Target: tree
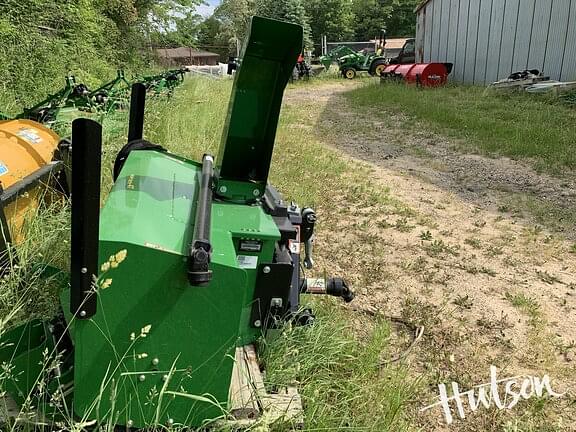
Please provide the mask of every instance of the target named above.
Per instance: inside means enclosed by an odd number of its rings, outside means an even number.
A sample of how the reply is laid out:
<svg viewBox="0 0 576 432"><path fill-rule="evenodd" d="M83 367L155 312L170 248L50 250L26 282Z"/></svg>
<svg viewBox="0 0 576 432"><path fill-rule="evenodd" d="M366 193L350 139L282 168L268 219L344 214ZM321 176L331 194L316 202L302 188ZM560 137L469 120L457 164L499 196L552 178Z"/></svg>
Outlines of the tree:
<svg viewBox="0 0 576 432"><path fill-rule="evenodd" d="M230 40L230 35L225 30L221 22L213 15L204 20L200 25L198 29L197 42L199 48L205 49L219 54L224 61L230 54L235 53L235 46L231 45Z"/></svg>
<svg viewBox="0 0 576 432"><path fill-rule="evenodd" d="M378 36L381 29L385 29L388 36L405 36L414 35L416 18L414 10L420 0L353 0L353 10L355 17L355 35L357 40L369 40Z"/></svg>
<svg viewBox="0 0 576 432"><path fill-rule="evenodd" d="M376 38L379 34L381 29L385 29L386 23L392 14L392 6L390 0L354 0L353 5L353 10L355 17L355 34L356 40L365 41Z"/></svg>
<svg viewBox="0 0 576 432"><path fill-rule="evenodd" d="M243 42L246 38L251 18L255 13L255 0L223 0L221 4L215 9L214 16L221 24L221 30L219 34L219 39L227 39L231 48L236 46L236 40Z"/></svg>
<svg viewBox="0 0 576 432"><path fill-rule="evenodd" d="M191 47L197 45L199 29L202 18L201 16L195 13L190 13L185 16L176 18L175 22L176 24L176 28L175 32L179 45Z"/></svg>
<svg viewBox="0 0 576 432"><path fill-rule="evenodd" d="M416 30L416 18L415 9L422 0L403 0L401 1L396 1L393 10L392 14L386 23L386 27L387 31L390 36L399 36L414 37Z"/></svg>
<svg viewBox="0 0 576 432"><path fill-rule="evenodd" d="M256 0L256 6L255 10L258 15L289 22L301 25L304 30L304 47L308 49L313 49L312 35L309 18L304 5L306 0Z"/></svg>
<svg viewBox="0 0 576 432"><path fill-rule="evenodd" d="M350 40L354 35L354 15L352 11L352 0L308 0L305 4L307 14L310 18L310 23L313 41L317 44L320 42L320 38L325 34L330 41L339 41Z"/></svg>
<svg viewBox="0 0 576 432"><path fill-rule="evenodd" d="M208 46L213 45L218 35L221 31L222 25L215 16L212 15L206 19L199 25L197 38L199 46Z"/></svg>

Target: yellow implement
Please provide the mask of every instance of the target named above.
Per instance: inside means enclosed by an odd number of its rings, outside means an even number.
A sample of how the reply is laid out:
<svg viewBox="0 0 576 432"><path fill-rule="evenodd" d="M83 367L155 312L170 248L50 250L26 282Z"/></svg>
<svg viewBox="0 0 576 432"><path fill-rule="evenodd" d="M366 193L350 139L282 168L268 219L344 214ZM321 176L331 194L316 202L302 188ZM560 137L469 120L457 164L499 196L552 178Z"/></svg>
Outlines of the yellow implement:
<svg viewBox="0 0 576 432"><path fill-rule="evenodd" d="M21 231L26 215L29 211L37 208L45 185L45 181L61 167L60 162L53 162L60 138L51 130L31 120L9 120L0 122L0 221L2 228L0 235L0 253L4 242L11 242L18 243L21 239Z"/></svg>

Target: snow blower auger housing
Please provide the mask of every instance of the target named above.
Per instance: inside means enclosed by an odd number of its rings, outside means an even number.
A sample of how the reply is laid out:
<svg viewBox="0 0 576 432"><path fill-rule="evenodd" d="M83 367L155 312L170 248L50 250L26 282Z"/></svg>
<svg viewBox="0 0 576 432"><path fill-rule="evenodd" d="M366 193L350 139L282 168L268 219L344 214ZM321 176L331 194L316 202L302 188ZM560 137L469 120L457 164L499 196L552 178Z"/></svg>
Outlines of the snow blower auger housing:
<svg viewBox="0 0 576 432"><path fill-rule="evenodd" d="M145 85L135 83L132 89L128 144L119 152L114 169L115 183L103 207L100 211L101 127L89 119L74 120L72 131L72 222L70 288L61 292L62 316L45 323L36 320L5 333L0 343L0 361L12 367L4 390L20 405L37 407L47 419L66 411L92 427L108 424L137 428L170 425L199 426L222 415L228 409L236 349L253 343L268 330L279 328L284 320L308 325L314 318L310 310L303 310L299 302L301 293L330 294L351 301L354 295L342 279L304 280L300 273L300 243L305 243L305 267L313 266L312 245L316 216L313 210L285 203L279 193L267 182L283 93L302 45L302 27L254 16L242 63L237 73L218 158L206 154L199 163L169 153L160 146L143 140Z"/></svg>

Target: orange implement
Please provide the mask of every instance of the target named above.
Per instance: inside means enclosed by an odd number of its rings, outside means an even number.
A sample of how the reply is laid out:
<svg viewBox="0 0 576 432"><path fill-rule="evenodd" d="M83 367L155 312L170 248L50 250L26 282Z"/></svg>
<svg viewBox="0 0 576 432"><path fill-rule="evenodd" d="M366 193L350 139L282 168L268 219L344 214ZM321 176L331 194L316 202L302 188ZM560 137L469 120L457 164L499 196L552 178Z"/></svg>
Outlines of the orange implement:
<svg viewBox="0 0 576 432"><path fill-rule="evenodd" d="M60 139L53 131L31 120L9 120L0 122L0 195L18 187L20 183L51 163ZM21 239L21 230L28 211L37 209L39 202L39 198L42 192L41 182L37 182L23 194L16 194L15 198L6 203L1 202L12 241L18 243Z"/></svg>

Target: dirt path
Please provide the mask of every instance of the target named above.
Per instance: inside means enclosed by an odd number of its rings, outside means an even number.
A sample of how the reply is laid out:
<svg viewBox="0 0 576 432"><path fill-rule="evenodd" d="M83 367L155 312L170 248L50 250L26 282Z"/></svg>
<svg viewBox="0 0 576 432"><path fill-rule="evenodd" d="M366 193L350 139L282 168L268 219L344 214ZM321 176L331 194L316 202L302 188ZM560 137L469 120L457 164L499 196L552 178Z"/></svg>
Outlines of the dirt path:
<svg viewBox="0 0 576 432"><path fill-rule="evenodd" d="M456 194L464 200L492 210L498 210L515 218L530 218L536 223L544 224L564 234L571 239L576 240L576 226L572 217L576 210L576 176L558 178L536 172L529 163L514 160L504 157L492 158L458 152L458 141L428 132L417 124L406 130L406 116L399 112L380 117L341 108L347 105L342 93L352 88L354 84L347 83L316 87L310 91L301 89L291 92L291 99L326 101L326 108L317 127L330 130L334 129L340 131L340 138L334 145L354 157L374 163L403 174L419 178ZM346 128L350 128L353 133L347 133Z"/></svg>
<svg viewBox="0 0 576 432"><path fill-rule="evenodd" d="M426 375L431 397L437 394L437 384L456 380L465 389L488 381L490 364L497 366L502 376L550 374L555 392L569 392L563 398L550 400L541 405L527 401L512 412L488 410L461 421L448 430L468 431L501 430L503 425L528 413L545 423L525 423L537 431L549 425L557 430L576 431L576 409L573 402L576 390L576 254L564 236L553 234L512 212L505 207L510 194L526 194L555 206L574 202L574 183L543 176L519 162L455 153L448 139L416 131L409 131L385 125L375 116L355 113L341 93L351 88L349 84L332 83L320 86L292 89L286 98L289 105L306 107L308 119L314 119L317 138L352 161L362 161L368 183L402 202L409 210L384 213L349 203L336 205L353 207L352 215L335 220L330 228L331 241L318 247L328 249L327 255L348 253L352 268L360 270L351 276L359 294L354 307L369 314L400 315L405 319L425 326L425 337L408 359L412 371ZM423 430L445 430L445 422L438 410L415 414ZM353 248L334 247L331 243L359 245ZM321 265L331 267L327 257Z"/></svg>

